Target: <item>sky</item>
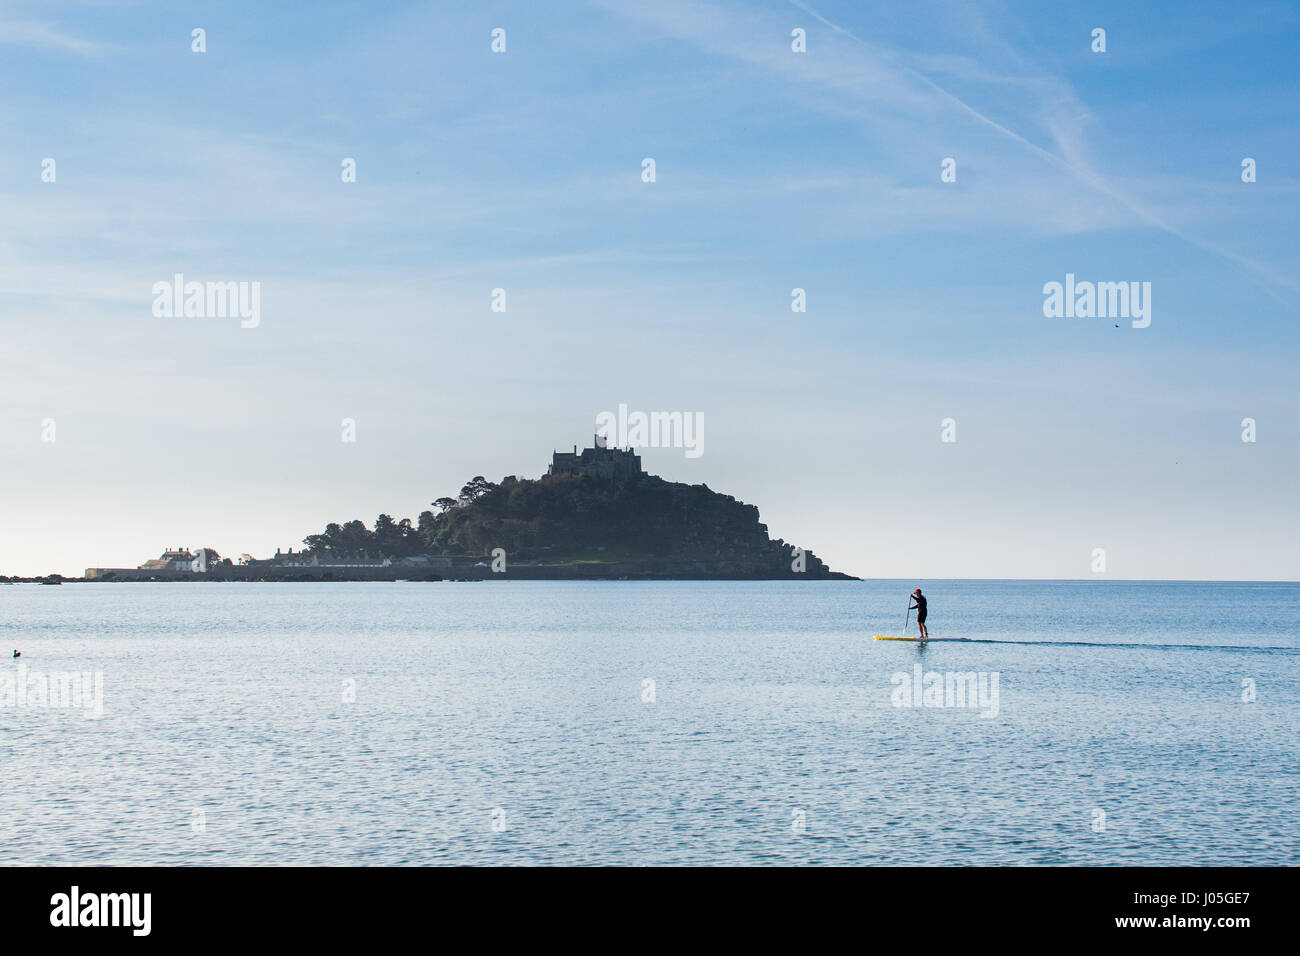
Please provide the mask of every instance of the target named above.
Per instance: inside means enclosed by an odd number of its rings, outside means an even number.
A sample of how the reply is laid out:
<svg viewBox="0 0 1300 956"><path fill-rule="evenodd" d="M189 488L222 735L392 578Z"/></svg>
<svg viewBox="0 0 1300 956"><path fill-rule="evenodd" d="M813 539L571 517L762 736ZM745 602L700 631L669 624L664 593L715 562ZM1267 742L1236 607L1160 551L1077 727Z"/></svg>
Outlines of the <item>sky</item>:
<svg viewBox="0 0 1300 956"><path fill-rule="evenodd" d="M1204 11L1183 3L1130 4L771 2L415 3L171 3L5 0L0 18L0 574L81 574L87 567L134 567L170 545L266 556L337 520L413 517L475 476L542 475L553 451L588 444L602 410L682 411L704 420L703 454L643 448L647 470L755 503L771 532L860 577L1300 580L1300 271L1298 267L1300 6L1265 2ZM1044 285L1077 281L1150 283L1150 323L1044 315ZM259 319L155 316L153 286L180 273L189 281L259 282Z"/></svg>

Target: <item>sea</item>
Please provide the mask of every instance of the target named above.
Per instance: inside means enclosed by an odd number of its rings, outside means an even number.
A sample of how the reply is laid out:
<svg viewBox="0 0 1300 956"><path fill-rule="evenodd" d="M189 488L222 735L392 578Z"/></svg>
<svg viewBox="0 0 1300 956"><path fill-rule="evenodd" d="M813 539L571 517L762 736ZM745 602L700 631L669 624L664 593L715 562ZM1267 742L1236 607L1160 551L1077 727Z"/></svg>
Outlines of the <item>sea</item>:
<svg viewBox="0 0 1300 956"><path fill-rule="evenodd" d="M1300 584L1078 581L868 581L783 582L104 583L0 586L0 841L9 865L430 865L1256 865L1300 863ZM930 603L929 644L873 640L902 634L910 589L920 584Z"/></svg>

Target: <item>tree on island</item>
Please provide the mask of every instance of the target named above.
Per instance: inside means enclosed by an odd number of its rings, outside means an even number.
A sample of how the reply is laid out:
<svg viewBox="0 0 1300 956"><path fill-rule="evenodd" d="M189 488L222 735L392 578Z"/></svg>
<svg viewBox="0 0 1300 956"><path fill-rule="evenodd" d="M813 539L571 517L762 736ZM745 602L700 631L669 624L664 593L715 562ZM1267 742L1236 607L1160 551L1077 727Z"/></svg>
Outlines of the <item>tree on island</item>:
<svg viewBox="0 0 1300 956"><path fill-rule="evenodd" d="M488 481L482 476L475 476L460 490L460 500L465 503L472 503L491 491L495 490L498 486Z"/></svg>
<svg viewBox="0 0 1300 956"><path fill-rule="evenodd" d="M344 558L356 558L365 555L373 557L406 557L425 553L424 537L408 517L397 522L388 514L380 514L376 520L372 531L361 521L356 519L343 524L329 523L322 534L308 535L303 542L309 552L323 557Z"/></svg>

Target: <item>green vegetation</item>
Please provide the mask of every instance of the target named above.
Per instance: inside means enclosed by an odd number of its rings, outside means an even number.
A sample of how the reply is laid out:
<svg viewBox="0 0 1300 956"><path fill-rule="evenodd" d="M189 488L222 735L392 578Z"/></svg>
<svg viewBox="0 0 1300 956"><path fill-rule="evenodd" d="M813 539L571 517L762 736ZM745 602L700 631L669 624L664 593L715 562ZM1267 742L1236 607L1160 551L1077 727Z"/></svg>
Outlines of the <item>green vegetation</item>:
<svg viewBox="0 0 1300 956"><path fill-rule="evenodd" d="M673 483L645 474L634 479L602 480L584 475L559 474L532 480L509 477L497 484L476 475L455 498L441 497L414 522L380 514L372 531L358 520L328 525L322 534L309 535L304 542L310 551L333 556L368 555L398 557L426 554L485 559L497 548L505 549L511 563L538 562L547 565L598 564L639 564L662 568L680 567L723 574L789 574L793 557L792 545L770 539L757 508L699 485ZM810 552L805 552L807 573L822 576L830 570Z"/></svg>

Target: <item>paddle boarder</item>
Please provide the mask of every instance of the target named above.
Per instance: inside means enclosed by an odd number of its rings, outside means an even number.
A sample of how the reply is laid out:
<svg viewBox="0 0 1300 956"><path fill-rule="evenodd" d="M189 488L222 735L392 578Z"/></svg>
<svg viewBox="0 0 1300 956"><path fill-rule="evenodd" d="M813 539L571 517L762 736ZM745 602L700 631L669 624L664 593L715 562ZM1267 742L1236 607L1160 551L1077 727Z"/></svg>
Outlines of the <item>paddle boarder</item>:
<svg viewBox="0 0 1300 956"><path fill-rule="evenodd" d="M928 639L928 631L926 627L927 607L927 600L923 595L921 590L918 586L912 593L911 597L915 603L910 605L909 610L913 609L917 610L917 623L919 627L920 635L921 639Z"/></svg>

